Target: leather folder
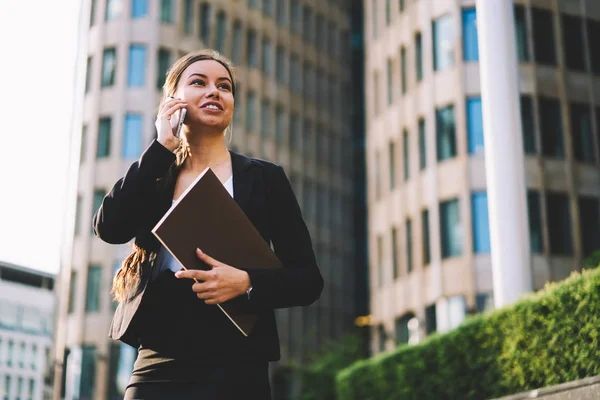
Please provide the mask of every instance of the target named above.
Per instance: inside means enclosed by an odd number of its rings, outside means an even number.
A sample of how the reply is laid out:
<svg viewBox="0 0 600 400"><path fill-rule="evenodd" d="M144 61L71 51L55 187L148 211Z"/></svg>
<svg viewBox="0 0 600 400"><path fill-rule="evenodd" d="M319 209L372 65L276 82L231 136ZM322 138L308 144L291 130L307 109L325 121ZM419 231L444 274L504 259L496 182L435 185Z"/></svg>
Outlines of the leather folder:
<svg viewBox="0 0 600 400"><path fill-rule="evenodd" d="M186 269L203 269L207 270L211 268L199 259L196 254L197 248L217 260L234 267L242 269L275 269L281 267L281 263L269 245L263 238L211 169L207 168L187 189L151 231L163 245L181 264ZM239 298L217 305L245 337L251 333L259 314L251 311Z"/></svg>

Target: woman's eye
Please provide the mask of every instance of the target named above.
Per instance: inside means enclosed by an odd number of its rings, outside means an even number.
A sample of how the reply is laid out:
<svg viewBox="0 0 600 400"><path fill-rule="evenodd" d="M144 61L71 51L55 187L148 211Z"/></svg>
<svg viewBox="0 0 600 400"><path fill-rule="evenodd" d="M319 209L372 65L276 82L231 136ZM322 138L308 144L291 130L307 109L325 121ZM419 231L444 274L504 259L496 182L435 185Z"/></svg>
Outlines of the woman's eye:
<svg viewBox="0 0 600 400"><path fill-rule="evenodd" d="M192 85L200 84L203 85L204 83L203 81L199 80L194 80L193 82L192 80Z"/></svg>
<svg viewBox="0 0 600 400"><path fill-rule="evenodd" d="M219 89L220 88L227 90L231 90L229 85L227 84L223 84L219 85Z"/></svg>

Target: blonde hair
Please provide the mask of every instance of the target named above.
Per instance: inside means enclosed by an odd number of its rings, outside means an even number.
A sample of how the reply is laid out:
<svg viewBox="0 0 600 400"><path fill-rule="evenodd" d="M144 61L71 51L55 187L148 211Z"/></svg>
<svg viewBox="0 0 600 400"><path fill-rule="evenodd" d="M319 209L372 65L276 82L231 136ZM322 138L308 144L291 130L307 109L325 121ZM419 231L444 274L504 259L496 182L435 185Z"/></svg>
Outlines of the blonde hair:
<svg viewBox="0 0 600 400"><path fill-rule="evenodd" d="M123 261L113 280L111 293L116 301L124 301L128 295L134 292L138 287L141 281L142 266L147 262L153 260L157 254L134 244L132 251ZM183 73L189 66L198 61L207 60L213 60L218 62L225 67L229 74L232 82L232 93L235 99L236 91L235 74L232 62L216 51L209 49L204 49L194 52L188 53L175 62L167 73L166 79L163 88L163 97L159 105L159 109L169 96L174 96ZM176 161L170 169L167 176L158 180L168 182L181 167L190 153L189 145L184 135L182 135L179 146L175 151ZM231 133L231 124L228 128Z"/></svg>

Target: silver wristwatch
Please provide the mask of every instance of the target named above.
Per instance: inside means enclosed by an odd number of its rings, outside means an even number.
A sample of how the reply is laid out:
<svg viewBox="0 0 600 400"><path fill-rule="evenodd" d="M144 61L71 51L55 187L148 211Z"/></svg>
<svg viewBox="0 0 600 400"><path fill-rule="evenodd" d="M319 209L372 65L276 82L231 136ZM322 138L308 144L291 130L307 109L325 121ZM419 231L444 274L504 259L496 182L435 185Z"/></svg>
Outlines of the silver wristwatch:
<svg viewBox="0 0 600 400"><path fill-rule="evenodd" d="M251 285L246 292L246 294L248 298L248 300L250 300L251 292L253 288Z"/></svg>

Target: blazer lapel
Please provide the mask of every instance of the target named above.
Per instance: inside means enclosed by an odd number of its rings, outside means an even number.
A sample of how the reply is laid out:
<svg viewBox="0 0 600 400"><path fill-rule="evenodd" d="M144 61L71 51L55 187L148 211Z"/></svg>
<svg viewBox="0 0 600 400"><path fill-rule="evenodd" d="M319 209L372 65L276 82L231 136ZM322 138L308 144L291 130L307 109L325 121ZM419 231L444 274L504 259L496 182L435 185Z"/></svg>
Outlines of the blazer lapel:
<svg viewBox="0 0 600 400"><path fill-rule="evenodd" d="M249 215L250 200L252 192L253 176L250 171L252 164L250 158L231 151L230 151L232 162L233 177L234 199L246 214Z"/></svg>

